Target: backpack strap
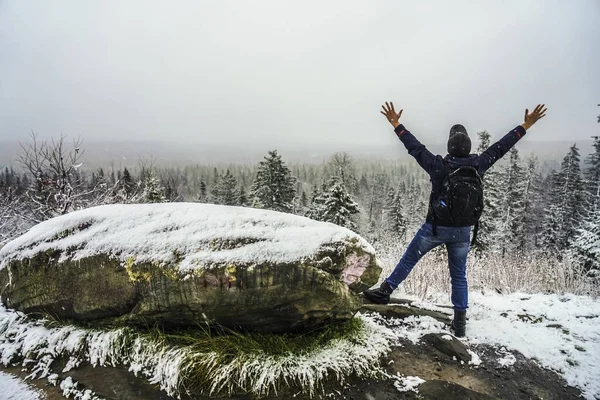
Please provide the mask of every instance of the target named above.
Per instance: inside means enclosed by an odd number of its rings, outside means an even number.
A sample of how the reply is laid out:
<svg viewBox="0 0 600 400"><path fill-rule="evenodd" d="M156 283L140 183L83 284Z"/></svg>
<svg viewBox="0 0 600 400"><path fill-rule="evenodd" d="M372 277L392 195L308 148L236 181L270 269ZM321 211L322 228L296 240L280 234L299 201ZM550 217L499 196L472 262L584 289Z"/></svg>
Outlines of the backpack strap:
<svg viewBox="0 0 600 400"><path fill-rule="evenodd" d="M437 218L434 210L433 212L433 209L431 213L433 218L432 231L434 236L437 236ZM449 176L450 172L450 166L446 159L443 159L443 164L447 175Z"/></svg>
<svg viewBox="0 0 600 400"><path fill-rule="evenodd" d="M477 245L475 244L478 242L476 242L479 226L479 221L477 221L474 227L473 233L473 237L471 242L471 246Z"/></svg>

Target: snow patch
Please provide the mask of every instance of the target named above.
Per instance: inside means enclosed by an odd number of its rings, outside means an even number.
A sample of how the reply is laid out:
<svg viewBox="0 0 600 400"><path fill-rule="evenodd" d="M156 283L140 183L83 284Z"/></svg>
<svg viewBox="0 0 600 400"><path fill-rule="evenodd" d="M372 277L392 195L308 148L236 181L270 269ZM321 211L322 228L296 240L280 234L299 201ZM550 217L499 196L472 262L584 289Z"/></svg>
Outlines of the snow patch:
<svg viewBox="0 0 600 400"><path fill-rule="evenodd" d="M467 352L471 355L471 359L468 363L469 365L478 366L481 364L481 360L479 356L476 353L469 349L467 349Z"/></svg>
<svg viewBox="0 0 600 400"><path fill-rule="evenodd" d="M76 400L102 400L101 398L95 395L95 393L88 389L78 389L78 383L71 378L72 377L68 377L60 383L60 388L64 397L68 398L72 398Z"/></svg>
<svg viewBox="0 0 600 400"><path fill-rule="evenodd" d="M516 363L516 357L511 353L507 353L502 357L497 359L497 361L500 366L504 368L508 368Z"/></svg>
<svg viewBox="0 0 600 400"><path fill-rule="evenodd" d="M398 391L403 392L414 391L412 392L418 393L418 386L427 381L415 376L408 376L404 377L399 374L394 383L394 385Z"/></svg>
<svg viewBox="0 0 600 400"><path fill-rule="evenodd" d="M0 397L5 400L42 400L47 398L42 391L33 388L18 378L6 373L0 371Z"/></svg>
<svg viewBox="0 0 600 400"><path fill-rule="evenodd" d="M59 375L55 373L48 375L47 379L50 384L54 386L57 386L59 381Z"/></svg>
<svg viewBox="0 0 600 400"><path fill-rule="evenodd" d="M427 316L412 316L402 319L393 318L387 319L376 314L370 316L380 323L390 327L398 339L405 339L410 341L414 344L416 344L420 341L421 337L429 333L447 333L447 329L444 323L436 320L434 318Z"/></svg>

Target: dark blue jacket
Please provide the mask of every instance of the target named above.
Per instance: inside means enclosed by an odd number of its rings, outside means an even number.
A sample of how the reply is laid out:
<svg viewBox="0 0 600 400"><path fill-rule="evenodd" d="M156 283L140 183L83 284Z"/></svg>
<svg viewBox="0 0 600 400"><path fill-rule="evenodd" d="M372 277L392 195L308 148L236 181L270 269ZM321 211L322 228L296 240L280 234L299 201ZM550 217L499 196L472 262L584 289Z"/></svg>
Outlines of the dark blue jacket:
<svg viewBox="0 0 600 400"><path fill-rule="evenodd" d="M431 206L433 199L437 198L441 192L444 179L447 173L445 163L451 168L455 168L461 166L471 166L477 168L481 178L492 165L506 154L526 133L525 129L520 125L512 130L501 139L486 150L480 155L472 154L467 157L455 157L450 155L442 156L433 154L412 134L402 125L395 128L395 132L406 148L411 156L415 158L420 166L429 174L432 185L432 191L430 197L429 209L426 221L433 224L432 210Z"/></svg>

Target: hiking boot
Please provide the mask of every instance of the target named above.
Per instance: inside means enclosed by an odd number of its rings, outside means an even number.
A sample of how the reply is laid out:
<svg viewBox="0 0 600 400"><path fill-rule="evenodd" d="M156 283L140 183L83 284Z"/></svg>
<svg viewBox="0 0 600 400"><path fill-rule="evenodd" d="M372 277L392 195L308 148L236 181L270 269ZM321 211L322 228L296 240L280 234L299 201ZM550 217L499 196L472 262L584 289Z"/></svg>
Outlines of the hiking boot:
<svg viewBox="0 0 600 400"><path fill-rule="evenodd" d="M379 288L367 290L363 292L364 296L370 301L374 303L381 304L388 304L390 300L390 296L394 289L392 289L385 279Z"/></svg>
<svg viewBox="0 0 600 400"><path fill-rule="evenodd" d="M456 337L464 337L466 334L466 311L462 311L454 310L454 318L451 325L451 329L453 330Z"/></svg>

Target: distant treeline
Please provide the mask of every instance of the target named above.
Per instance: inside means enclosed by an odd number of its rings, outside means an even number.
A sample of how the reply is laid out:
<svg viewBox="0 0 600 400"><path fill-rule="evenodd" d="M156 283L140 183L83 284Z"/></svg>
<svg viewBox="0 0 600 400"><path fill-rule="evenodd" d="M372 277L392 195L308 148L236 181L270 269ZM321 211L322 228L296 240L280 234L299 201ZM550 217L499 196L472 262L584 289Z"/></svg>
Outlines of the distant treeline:
<svg viewBox="0 0 600 400"><path fill-rule="evenodd" d="M423 222L426 215L430 185L428 178L415 162L394 163L356 162L346 153L338 153L322 164L299 164L287 165L280 154L271 150L258 165L231 165L227 167L196 165L174 168L156 168L152 162L144 161L133 171L126 168L87 170L81 166L85 156L80 141L68 147L64 138L53 141L41 141L33 134L30 142L23 145L18 159L22 169L7 168L0 173L0 243L4 243L25 231L35 223L76 210L98 205L117 203L146 203L187 201L262 208L301 215L354 229L371 241L392 240L400 243ZM517 149L513 148L503 163L496 165L484 175L485 192L485 209L480 226L477 250L494 252L503 255L570 257L589 271L598 269L600 260L600 139L594 136L594 151L582 163L576 144L567 149L559 169L545 172L536 157L521 158ZM486 132L479 132L479 153L490 145L490 135Z"/></svg>

